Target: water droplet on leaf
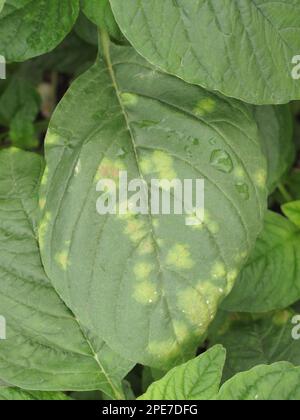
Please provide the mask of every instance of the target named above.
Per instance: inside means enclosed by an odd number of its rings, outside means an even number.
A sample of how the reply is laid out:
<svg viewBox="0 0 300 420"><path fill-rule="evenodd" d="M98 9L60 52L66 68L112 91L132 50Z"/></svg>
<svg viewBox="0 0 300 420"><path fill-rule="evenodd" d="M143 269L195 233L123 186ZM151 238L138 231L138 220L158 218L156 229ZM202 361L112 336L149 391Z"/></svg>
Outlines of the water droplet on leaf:
<svg viewBox="0 0 300 420"><path fill-rule="evenodd" d="M230 156L226 151L220 150L216 150L212 152L210 162L213 167L220 171L226 173L228 173L232 172L233 168L233 164L232 160Z"/></svg>

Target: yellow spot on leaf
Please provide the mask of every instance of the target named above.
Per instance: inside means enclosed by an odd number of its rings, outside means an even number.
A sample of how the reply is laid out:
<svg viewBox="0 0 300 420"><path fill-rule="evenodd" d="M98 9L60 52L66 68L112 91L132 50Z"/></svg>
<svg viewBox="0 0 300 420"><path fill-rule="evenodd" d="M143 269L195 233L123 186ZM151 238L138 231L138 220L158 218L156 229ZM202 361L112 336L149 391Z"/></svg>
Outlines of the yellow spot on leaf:
<svg viewBox="0 0 300 420"><path fill-rule="evenodd" d="M136 219L137 218L131 218L126 221L126 223L125 234L128 235L132 242L136 243L143 239L147 234L146 225L144 221Z"/></svg>
<svg viewBox="0 0 300 420"><path fill-rule="evenodd" d="M158 299L158 293L155 285L152 283L148 281L143 281L142 283L138 283L135 287L133 296L136 301L142 304L150 304L155 303Z"/></svg>
<svg viewBox="0 0 300 420"><path fill-rule="evenodd" d="M174 169L173 164L174 162L172 157L165 152L161 151L155 151L150 157L142 158L140 164L142 172L145 174L155 173L158 179L163 180L163 179L171 181L177 178L177 175Z"/></svg>
<svg viewBox="0 0 300 420"><path fill-rule="evenodd" d="M66 271L69 265L68 254L68 252L66 251L62 251L62 252L56 255L55 258L56 261L63 270L64 271Z"/></svg>
<svg viewBox="0 0 300 420"><path fill-rule="evenodd" d="M124 92L120 94L122 102L126 106L134 106L138 104L138 96L134 94L125 92Z"/></svg>
<svg viewBox="0 0 300 420"><path fill-rule="evenodd" d="M258 187L263 188L265 188L267 180L267 175L266 171L262 170L260 170L256 172L254 176L255 183L256 183Z"/></svg>
<svg viewBox="0 0 300 420"><path fill-rule="evenodd" d="M43 176L41 181L41 185L44 186L46 185L48 181L49 172L49 168L47 165L46 168L45 168Z"/></svg>
<svg viewBox="0 0 300 420"><path fill-rule="evenodd" d="M118 159L114 161L107 158L104 158L101 163L97 171L95 176L94 181L97 182L102 179L110 179L116 181L117 183L119 179L119 175L120 171L125 170L125 167L123 162L122 162Z"/></svg>
<svg viewBox="0 0 300 420"><path fill-rule="evenodd" d="M192 324L198 328L199 332L204 333L210 321L210 315L207 306L204 301L194 288L187 288L186 290L179 292L178 297L178 306L181 311L189 321Z"/></svg>
<svg viewBox="0 0 300 420"><path fill-rule="evenodd" d="M180 348L177 341L173 339L167 339L169 340L161 341L154 341L149 343L148 348L148 352L156 358L163 360L170 360L175 357L179 355L180 351Z"/></svg>
<svg viewBox="0 0 300 420"><path fill-rule="evenodd" d="M216 279L220 279L225 278L227 273L226 274L226 269L224 264L219 262L220 263L216 263L213 268L211 273L213 278Z"/></svg>
<svg viewBox="0 0 300 420"><path fill-rule="evenodd" d="M138 251L139 255L146 255L150 254L154 252L154 247L153 240L150 238L146 238L141 244Z"/></svg>
<svg viewBox="0 0 300 420"><path fill-rule="evenodd" d="M279 327L281 327L287 324L289 321L292 315L290 311L286 310L284 310L275 314L273 318L273 324Z"/></svg>
<svg viewBox="0 0 300 420"><path fill-rule="evenodd" d="M39 200L39 206L40 210L44 210L46 203L46 199L41 197Z"/></svg>
<svg viewBox="0 0 300 420"><path fill-rule="evenodd" d="M60 136L57 134L50 131L48 131L45 142L46 147L50 146L54 146L59 144L60 140Z"/></svg>
<svg viewBox="0 0 300 420"><path fill-rule="evenodd" d="M143 279L147 279L154 268L152 264L148 263L139 263L134 266L134 273L139 280Z"/></svg>
<svg viewBox="0 0 300 420"><path fill-rule="evenodd" d="M194 109L194 114L201 117L202 116L206 115L206 114L214 112L216 107L216 102L211 98L206 98L199 101Z"/></svg>
<svg viewBox="0 0 300 420"><path fill-rule="evenodd" d="M50 224L51 218L51 214L50 212L46 212L39 226L39 240L40 248L43 249L44 249L45 241L46 234Z"/></svg>
<svg viewBox="0 0 300 420"><path fill-rule="evenodd" d="M194 266L195 262L192 260L188 245L179 244L175 244L171 249L168 254L166 259L166 263L168 266L172 266L179 269L190 269Z"/></svg>

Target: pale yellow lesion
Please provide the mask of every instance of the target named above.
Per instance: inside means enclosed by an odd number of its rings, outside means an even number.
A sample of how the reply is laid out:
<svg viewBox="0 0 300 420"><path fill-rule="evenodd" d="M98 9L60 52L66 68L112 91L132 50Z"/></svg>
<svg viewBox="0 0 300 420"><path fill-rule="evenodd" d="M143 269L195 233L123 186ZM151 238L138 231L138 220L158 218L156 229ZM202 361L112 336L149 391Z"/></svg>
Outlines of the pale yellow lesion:
<svg viewBox="0 0 300 420"><path fill-rule="evenodd" d="M266 187L267 179L267 173L265 170L261 169L257 171L256 172L254 175L254 181L257 186L261 188L265 188Z"/></svg>
<svg viewBox="0 0 300 420"><path fill-rule="evenodd" d="M61 138L58 134L53 132L49 130L46 137L45 142L46 147L49 146L55 146L59 144L60 142L60 138Z"/></svg>
<svg viewBox="0 0 300 420"><path fill-rule="evenodd" d="M190 250L188 245L177 243L170 250L167 255L166 260L166 264L169 266L179 269L183 269L188 270L192 268L195 264L195 262L192 258Z"/></svg>
<svg viewBox="0 0 300 420"><path fill-rule="evenodd" d="M140 263L135 264L134 269L134 273L137 279L140 280L144 280L148 278L153 270L155 268L153 264L144 262L140 262Z"/></svg>
<svg viewBox="0 0 300 420"><path fill-rule="evenodd" d="M186 342L190 339L191 335L190 326L186 323L182 321L176 320L174 320L172 326L173 324L173 328L177 341L182 344Z"/></svg>
<svg viewBox="0 0 300 420"><path fill-rule="evenodd" d="M203 299L195 289L196 288L189 287L184 290L178 293L177 302L179 310L183 313L186 318L199 332L203 333L205 332L210 321L210 315L207 304L205 303Z"/></svg>
<svg viewBox="0 0 300 420"><path fill-rule="evenodd" d="M97 170L94 178L94 182L98 182L102 179L110 179L118 183L119 179L120 171L124 171L125 167L124 162L123 162L119 159L113 160L106 158L104 158L99 166Z"/></svg>
<svg viewBox="0 0 300 420"><path fill-rule="evenodd" d="M139 99L137 95L132 93L126 92L124 92L120 94L121 102L122 100L123 105L128 106L136 106L138 103Z"/></svg>
<svg viewBox="0 0 300 420"><path fill-rule="evenodd" d="M152 238L149 237L142 241L141 245L140 245L138 250L138 254L142 256L146 255L151 254L155 251L154 243L152 239Z"/></svg>
<svg viewBox="0 0 300 420"><path fill-rule="evenodd" d="M214 99L210 97L202 99L196 104L196 105L193 111L195 115L202 117L203 116L207 114L209 114L215 111L216 107L216 103Z"/></svg>
<svg viewBox="0 0 300 420"><path fill-rule="evenodd" d="M282 327L288 323L292 317L292 315L291 311L287 310L283 310L278 312L273 316L272 321L275 326Z"/></svg>
<svg viewBox="0 0 300 420"><path fill-rule="evenodd" d="M155 151L149 156L141 158L140 163L141 170L145 176L146 175L153 173L157 174L157 178L161 180L167 180L171 181L177 178L176 172L174 168L174 159L167 153L163 151Z"/></svg>
<svg viewBox="0 0 300 420"><path fill-rule="evenodd" d="M142 304L145 305L152 304L158 301L159 295L157 288L155 284L147 280L135 284L134 288L133 297L137 302Z"/></svg>
<svg viewBox="0 0 300 420"><path fill-rule="evenodd" d="M49 167L47 166L46 165L43 176L41 180L41 186L43 186L47 185L49 174Z"/></svg>
<svg viewBox="0 0 300 420"><path fill-rule="evenodd" d="M55 259L55 260L59 266L63 271L67 271L67 270L70 265L69 256L68 250L65 250L61 252L56 254Z"/></svg>
<svg viewBox="0 0 300 420"><path fill-rule="evenodd" d="M237 166L234 170L234 176L239 179L241 180L245 178L246 176L245 170L240 166Z"/></svg>
<svg viewBox="0 0 300 420"><path fill-rule="evenodd" d="M216 263L215 263L211 271L211 275L213 279L221 279L226 278L227 274L227 271L225 266L222 262L218 262Z"/></svg>
<svg viewBox="0 0 300 420"><path fill-rule="evenodd" d="M237 279L239 274L238 270L232 269L234 270L229 271L227 275L227 292L230 292L232 289Z"/></svg>
<svg viewBox="0 0 300 420"><path fill-rule="evenodd" d="M128 236L133 243L137 243L143 239L148 234L146 222L144 221L133 217L126 220L126 225L124 231L125 235Z"/></svg>
<svg viewBox="0 0 300 420"><path fill-rule="evenodd" d="M39 202L39 206L40 210L44 210L46 205L46 198L44 197L40 197Z"/></svg>
<svg viewBox="0 0 300 420"><path fill-rule="evenodd" d="M170 338L165 340L160 341L156 340L150 342L147 349L150 355L151 355L157 359L162 360L171 360L174 358L178 357L180 353L180 347L178 343L175 339Z"/></svg>
<svg viewBox="0 0 300 420"><path fill-rule="evenodd" d="M44 249L45 241L46 236L52 219L52 216L50 212L46 212L43 218L40 223L39 228L39 244L42 251Z"/></svg>

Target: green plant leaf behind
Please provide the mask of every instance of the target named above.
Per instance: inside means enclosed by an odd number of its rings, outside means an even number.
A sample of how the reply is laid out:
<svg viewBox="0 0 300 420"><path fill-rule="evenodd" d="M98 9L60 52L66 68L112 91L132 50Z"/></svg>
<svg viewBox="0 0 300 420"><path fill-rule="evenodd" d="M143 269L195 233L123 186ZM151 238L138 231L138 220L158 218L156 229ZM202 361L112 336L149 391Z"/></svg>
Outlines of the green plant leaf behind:
<svg viewBox="0 0 300 420"><path fill-rule="evenodd" d="M9 62L24 61L28 59L45 53L55 48L65 37L71 30L77 18L79 11L79 0L17 0L6 0L5 4L0 16L0 52Z"/></svg>
<svg viewBox="0 0 300 420"><path fill-rule="evenodd" d="M272 193L276 188L282 179L290 169L295 159L295 145L293 141L293 123L292 116L289 105L285 105L283 106L264 106L254 107L255 116L260 130L263 148L267 158L268 166L268 181L267 181L269 192Z"/></svg>
<svg viewBox="0 0 300 420"><path fill-rule="evenodd" d="M233 314L229 314L221 326L214 335L209 337L210 345L221 344L226 349L227 355L223 376L223 380L227 380L238 373L249 370L257 365L268 365L276 362L285 361L289 362L296 366L300 366L300 341L293 338L292 333L294 326L292 322L295 313L291 310L283 310L260 317L256 317L251 315Z"/></svg>
<svg viewBox="0 0 300 420"><path fill-rule="evenodd" d="M39 236L43 259L48 274L56 288L72 310L91 330L100 334L113 349L133 361L163 369L183 362L193 354L214 315L220 302L229 292L261 229L266 203L266 167L252 110L242 103L215 95L159 71L150 65L131 48L111 45L104 35L103 49L107 59L98 61L93 68L76 80L58 107L51 121L46 140L46 154L47 166L40 195L43 213ZM143 215L130 212L125 215L98 215L95 204L101 195L96 190L99 181L108 178L118 182L120 170L127 171L128 180L141 179L150 184L152 179L205 179L205 220L202 225L186 226L186 215Z"/></svg>
<svg viewBox="0 0 300 420"><path fill-rule="evenodd" d="M282 210L284 214L288 217L289 220L293 223L300 229L300 201L296 201L288 203L287 203L282 206Z"/></svg>
<svg viewBox="0 0 300 420"><path fill-rule="evenodd" d="M266 215L264 229L257 241L254 251L242 272L231 293L222 305L224 309L234 312L267 312L279 309L284 309L299 300L300 296L300 274L298 261L300 257L300 232L298 227L285 218L271 211Z"/></svg>
<svg viewBox="0 0 300 420"><path fill-rule="evenodd" d="M268 366L258 366L247 372L241 373L237 375L223 385L220 391L218 398L220 400L264 400L269 401L284 400L282 401L296 400L300 400L300 389L299 385L300 377L300 368L297 368L290 364L285 362L281 362Z"/></svg>
<svg viewBox="0 0 300 420"><path fill-rule="evenodd" d="M178 366L169 371L162 379L152 384L148 389L145 394L137 399L144 400L210 400L216 397L219 391L226 354L225 349L221 346L217 345L196 358L180 366Z"/></svg>
<svg viewBox="0 0 300 420"><path fill-rule="evenodd" d="M53 400L57 401L62 400L71 400L68 396L61 392L50 392L32 391L28 391L22 390L18 388L12 388L6 387L8 388L0 388L0 400L18 401L25 400L44 400L48 401Z"/></svg>
<svg viewBox="0 0 300 420"><path fill-rule="evenodd" d="M0 278L0 310L1 320L5 319L6 327L6 339L0 341L0 378L9 384L26 389L51 391L66 390L90 390L101 389L114 399L122 395L120 382L133 365L111 351L98 336L94 336L82 327L55 292L44 272L41 262L36 236L38 200L37 191L44 166L41 158L37 155L16 149L9 149L0 152Z"/></svg>
<svg viewBox="0 0 300 420"><path fill-rule="evenodd" d="M286 103L293 99L300 99L300 82L292 77L292 72L297 70L293 60L300 52L300 6L298 0L273 1L259 0L252 1L248 0L132 0L128 2L121 0L110 0L114 15L123 33L137 50L141 54L148 60L162 69L181 78L190 83L197 84L211 90L216 90L230 97L234 97L256 105Z"/></svg>
<svg viewBox="0 0 300 420"><path fill-rule="evenodd" d="M81 6L83 11L88 18L96 25L100 28L106 30L114 39L118 40L122 38L122 34L116 22L110 6L109 0L81 0Z"/></svg>

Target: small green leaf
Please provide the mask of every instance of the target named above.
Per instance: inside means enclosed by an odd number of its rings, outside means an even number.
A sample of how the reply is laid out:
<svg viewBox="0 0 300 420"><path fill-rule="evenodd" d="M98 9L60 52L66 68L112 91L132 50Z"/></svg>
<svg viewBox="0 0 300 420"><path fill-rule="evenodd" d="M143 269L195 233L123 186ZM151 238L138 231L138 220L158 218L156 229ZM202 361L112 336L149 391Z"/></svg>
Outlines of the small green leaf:
<svg viewBox="0 0 300 420"><path fill-rule="evenodd" d="M79 11L79 0L17 0L6 0L5 5L0 16L0 52L9 62L20 61L24 61L32 57L43 54L55 48L71 30L77 18Z"/></svg>
<svg viewBox="0 0 300 420"><path fill-rule="evenodd" d="M205 333L221 301L230 291L241 268L250 252L261 229L266 205L266 166L252 109L240 102L221 97L161 72L149 64L131 48L110 45L105 34L103 45L105 60L101 59L85 74L75 81L59 105L51 121L46 140L46 154L47 166L40 195L43 205L43 216L40 238L43 260L48 274L59 293L79 319L83 319L90 330L101 335L111 348L132 361L164 369L184 362L194 355L200 339ZM154 215L149 211L147 215L128 213L124 217L119 214L99 215L95 207L100 195L96 189L98 182L108 177L118 182L120 169L127 171L129 181L137 179L146 181L149 187L152 179L205 179L205 221L195 226L186 226L186 214Z"/></svg>
<svg viewBox="0 0 300 420"><path fill-rule="evenodd" d="M227 310L234 312L268 312L274 310L286 308L297 301L300 297L300 266L298 262L300 258L300 232L298 227L285 218L278 214L272 212L268 212L265 221L264 229L257 242L253 253L242 272L231 293L223 303L223 307Z"/></svg>
<svg viewBox="0 0 300 420"><path fill-rule="evenodd" d="M216 346L207 351L202 355L180 366L174 368L170 371L160 380L152 384L144 395L139 398L141 400L209 400L215 398L218 393L226 356L226 352L222 346Z"/></svg>
<svg viewBox="0 0 300 420"><path fill-rule="evenodd" d="M0 400L7 400L14 401L23 400L54 400L58 401L59 400L71 400L68 396L60 392L49 392L31 391L27 391L16 388L0 388Z"/></svg>
<svg viewBox="0 0 300 420"><path fill-rule="evenodd" d="M300 228L300 201L295 201L283 205L282 208L283 213L287 216L289 220L293 223L299 228Z"/></svg>
<svg viewBox="0 0 300 420"><path fill-rule="evenodd" d="M44 168L42 159L37 155L16 149L0 151L0 314L6 325L6 339L0 340L0 378L8 383L25 389L54 391L63 390L90 390L101 389L113 398L122 398L121 381L133 365L110 350L99 336L91 334L80 321L76 319L56 293L43 270L36 236L39 181Z"/></svg>
<svg viewBox="0 0 300 420"><path fill-rule="evenodd" d="M247 372L241 373L237 375L223 385L220 391L218 398L220 400L265 400L269 401L284 400L300 400L300 389L299 385L300 379L300 368L297 368L290 364L285 362L281 362L268 366L258 366Z"/></svg>
<svg viewBox="0 0 300 420"><path fill-rule="evenodd" d="M226 380L240 372L246 371L258 365L264 364L266 365L282 361L286 361L298 366L300 365L300 341L293 338L292 333L294 326L292 320L295 313L290 310L285 310L266 315L256 319L254 316L233 314L228 315L224 322L213 336L210 336L210 345L220 344L225 347L227 354L226 362L224 370L223 379Z"/></svg>

